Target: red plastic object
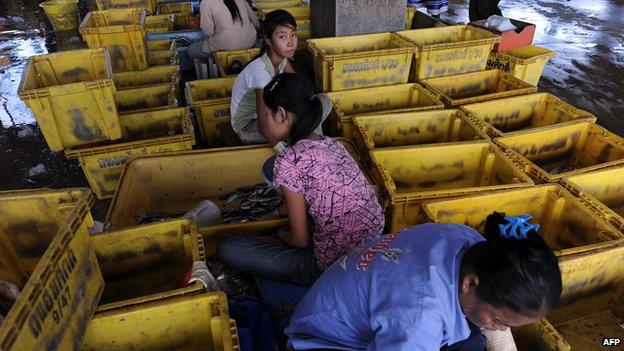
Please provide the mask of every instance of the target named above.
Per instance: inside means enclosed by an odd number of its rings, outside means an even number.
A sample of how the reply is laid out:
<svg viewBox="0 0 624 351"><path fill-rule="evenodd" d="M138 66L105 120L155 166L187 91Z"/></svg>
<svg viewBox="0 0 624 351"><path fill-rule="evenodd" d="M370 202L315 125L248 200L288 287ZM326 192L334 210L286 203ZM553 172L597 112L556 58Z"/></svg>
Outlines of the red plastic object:
<svg viewBox="0 0 624 351"><path fill-rule="evenodd" d="M187 286L189 285L189 281L191 278L193 272L193 268L192 264L189 270L188 270L182 279L181 283L180 281L180 286L183 287Z"/></svg>
<svg viewBox="0 0 624 351"><path fill-rule="evenodd" d="M517 27L518 31L513 30L501 32L490 28L485 27L485 20L482 20L469 23L470 25L484 29L501 36L501 42L495 45L493 51L498 52L503 52L522 47L532 44L536 28L534 24L523 22L518 20L510 19L511 23Z"/></svg>

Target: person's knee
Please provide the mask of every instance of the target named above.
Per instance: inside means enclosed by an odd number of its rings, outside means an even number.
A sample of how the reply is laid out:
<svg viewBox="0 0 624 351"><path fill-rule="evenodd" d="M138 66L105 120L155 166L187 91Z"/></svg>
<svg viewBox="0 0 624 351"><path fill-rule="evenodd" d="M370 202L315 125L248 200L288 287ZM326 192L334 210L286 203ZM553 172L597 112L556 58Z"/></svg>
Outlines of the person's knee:
<svg viewBox="0 0 624 351"><path fill-rule="evenodd" d="M217 256L218 260L227 265L231 265L233 257L235 256L237 252L240 252L239 237L234 236L225 239L221 241L218 245L217 250Z"/></svg>

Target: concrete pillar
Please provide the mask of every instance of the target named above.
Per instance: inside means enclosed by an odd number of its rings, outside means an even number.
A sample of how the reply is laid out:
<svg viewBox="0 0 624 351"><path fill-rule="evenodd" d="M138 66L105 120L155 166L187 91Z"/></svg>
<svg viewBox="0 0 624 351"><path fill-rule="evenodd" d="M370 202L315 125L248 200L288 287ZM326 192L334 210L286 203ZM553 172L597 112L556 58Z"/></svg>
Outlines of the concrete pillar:
<svg viewBox="0 0 624 351"><path fill-rule="evenodd" d="M384 32L403 30L406 16L406 0L311 0L310 4L311 8L312 36L316 38Z"/></svg>

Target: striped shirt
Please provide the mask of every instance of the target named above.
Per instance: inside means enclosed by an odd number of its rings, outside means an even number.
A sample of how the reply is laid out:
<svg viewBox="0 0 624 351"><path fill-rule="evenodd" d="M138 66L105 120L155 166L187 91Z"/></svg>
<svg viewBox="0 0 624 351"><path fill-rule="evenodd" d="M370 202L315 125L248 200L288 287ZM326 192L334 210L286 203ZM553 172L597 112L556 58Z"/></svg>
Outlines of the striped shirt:
<svg viewBox="0 0 624 351"><path fill-rule="evenodd" d="M255 90L264 88L276 74L284 72L288 61L285 59L281 62L276 73L270 59L266 53L264 55L250 62L237 77L232 90L231 107L231 123L235 132L239 133L248 123L257 118L257 111Z"/></svg>

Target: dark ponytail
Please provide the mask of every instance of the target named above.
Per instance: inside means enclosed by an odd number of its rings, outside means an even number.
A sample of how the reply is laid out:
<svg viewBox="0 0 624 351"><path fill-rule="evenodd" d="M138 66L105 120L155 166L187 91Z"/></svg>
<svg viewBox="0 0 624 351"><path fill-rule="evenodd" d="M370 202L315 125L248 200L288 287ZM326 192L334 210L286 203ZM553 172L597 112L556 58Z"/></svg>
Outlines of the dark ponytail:
<svg viewBox="0 0 624 351"><path fill-rule="evenodd" d="M233 23L234 22L238 21L242 24L242 18L238 7L234 0L223 0L224 5L227 7L231 15ZM206 1L208 0L203 0Z"/></svg>
<svg viewBox="0 0 624 351"><path fill-rule="evenodd" d="M509 230L504 226L510 223L503 213L495 212L487 217L485 228L485 236L487 240L476 244L467 251L462 262L462 271L472 271L477 274L479 281L476 292L481 299L494 306L508 308L518 313L529 316L536 315L550 311L557 306L562 289L561 273L558 266L558 262L552 250L531 224L524 224L526 230L517 237L502 232Z"/></svg>
<svg viewBox="0 0 624 351"><path fill-rule="evenodd" d="M263 97L266 105L275 113L280 106L295 115L295 121L289 136L289 141L290 145L294 145L300 140L304 139L311 135L320 124L322 120L322 103L320 99L314 95L314 89L311 83L300 75L289 73L283 73L275 76L267 85L264 89Z"/></svg>

